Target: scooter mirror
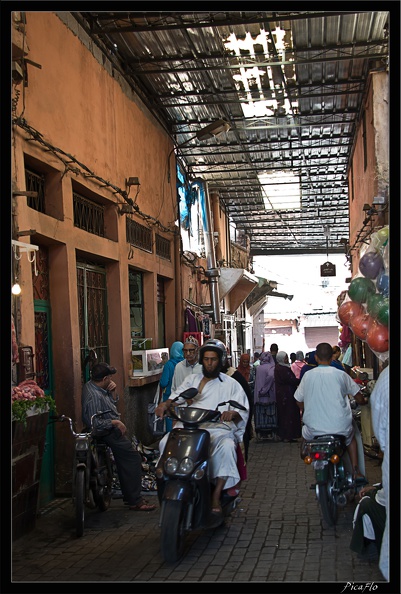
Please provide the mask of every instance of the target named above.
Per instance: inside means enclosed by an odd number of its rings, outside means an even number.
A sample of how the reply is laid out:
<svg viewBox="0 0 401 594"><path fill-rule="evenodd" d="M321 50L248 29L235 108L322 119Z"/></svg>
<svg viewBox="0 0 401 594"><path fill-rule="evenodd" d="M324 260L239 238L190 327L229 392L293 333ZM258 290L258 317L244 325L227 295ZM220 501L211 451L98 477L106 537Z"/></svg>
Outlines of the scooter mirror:
<svg viewBox="0 0 401 594"><path fill-rule="evenodd" d="M189 399L193 399L198 393L198 392L197 388L191 387L193 388L189 388L181 393L177 397L173 399L173 402L179 399L180 398Z"/></svg>
<svg viewBox="0 0 401 594"><path fill-rule="evenodd" d="M229 400L229 401L222 402L217 405L218 407L223 405L228 404L231 406L240 410L242 410L246 411L248 409L238 402L233 400Z"/></svg>

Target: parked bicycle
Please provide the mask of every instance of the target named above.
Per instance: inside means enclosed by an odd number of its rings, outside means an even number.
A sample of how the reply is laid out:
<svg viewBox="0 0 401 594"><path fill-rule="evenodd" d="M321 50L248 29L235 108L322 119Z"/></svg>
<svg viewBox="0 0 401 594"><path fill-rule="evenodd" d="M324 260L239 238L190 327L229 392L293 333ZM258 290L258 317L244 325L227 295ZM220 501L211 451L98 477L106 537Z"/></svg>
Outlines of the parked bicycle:
<svg viewBox="0 0 401 594"><path fill-rule="evenodd" d="M109 508L112 497L113 472L110 451L109 447L101 441L101 435L97 435L93 425L94 419L111 411L107 410L96 414L91 417L91 427L78 433L74 429L72 418L62 415L53 420L62 422L68 421L72 434L75 440L72 487L72 499L75 511L76 529L76 537L81 537L84 531L85 513L85 507L92 509L97 508L101 511L105 511Z"/></svg>

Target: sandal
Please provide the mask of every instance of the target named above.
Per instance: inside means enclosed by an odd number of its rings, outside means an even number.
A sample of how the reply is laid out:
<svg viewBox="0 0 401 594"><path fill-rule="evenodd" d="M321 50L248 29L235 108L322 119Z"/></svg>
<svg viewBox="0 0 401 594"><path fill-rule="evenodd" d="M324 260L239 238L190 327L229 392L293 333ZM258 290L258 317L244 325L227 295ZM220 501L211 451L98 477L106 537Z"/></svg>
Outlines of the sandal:
<svg viewBox="0 0 401 594"><path fill-rule="evenodd" d="M367 481L365 476L361 473L357 467L355 467L353 475L353 479L355 483L360 485L364 485L368 484L368 481Z"/></svg>
<svg viewBox="0 0 401 594"><path fill-rule="evenodd" d="M152 504L148 504L146 500L142 499L138 504L132 505L129 506L129 510L134 511L152 511L156 509L156 505Z"/></svg>
<svg viewBox="0 0 401 594"><path fill-rule="evenodd" d="M221 506L219 503L218 505L212 506L209 520L208 524L208 528L216 528L220 526L224 522L224 518Z"/></svg>
<svg viewBox="0 0 401 594"><path fill-rule="evenodd" d="M215 515L222 515L222 508L220 504L219 504L215 506L212 506L211 511L212 514Z"/></svg>

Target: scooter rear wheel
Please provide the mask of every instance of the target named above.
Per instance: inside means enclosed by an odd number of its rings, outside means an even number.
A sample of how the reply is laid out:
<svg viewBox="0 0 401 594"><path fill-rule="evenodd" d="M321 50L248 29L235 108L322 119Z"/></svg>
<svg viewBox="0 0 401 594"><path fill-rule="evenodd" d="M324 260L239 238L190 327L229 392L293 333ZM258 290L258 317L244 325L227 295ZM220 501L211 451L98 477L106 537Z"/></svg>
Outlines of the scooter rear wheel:
<svg viewBox="0 0 401 594"><path fill-rule="evenodd" d="M161 527L161 552L163 557L166 562L171 563L176 562L182 556L184 549L184 541L185 533L184 526L186 505L181 501L174 501L170 500L163 503L163 515Z"/></svg>
<svg viewBox="0 0 401 594"><path fill-rule="evenodd" d="M328 477L327 482L317 484L316 486L317 496L320 506L323 518L329 527L333 526L337 523L338 511L336 495L334 491L336 484L336 480L334 476L333 468L329 464L328 471Z"/></svg>
<svg viewBox="0 0 401 594"><path fill-rule="evenodd" d="M75 507L76 529L76 533L77 537L82 537L84 530L85 506L85 470L82 468L78 468L76 472L75 483Z"/></svg>

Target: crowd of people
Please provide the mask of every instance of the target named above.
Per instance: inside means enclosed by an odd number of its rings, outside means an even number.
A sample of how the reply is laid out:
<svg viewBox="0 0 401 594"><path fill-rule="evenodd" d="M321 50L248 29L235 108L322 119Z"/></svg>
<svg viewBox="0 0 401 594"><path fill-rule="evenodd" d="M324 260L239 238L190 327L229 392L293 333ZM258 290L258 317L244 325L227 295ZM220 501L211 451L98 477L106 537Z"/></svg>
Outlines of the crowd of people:
<svg viewBox="0 0 401 594"><path fill-rule="evenodd" d="M234 399L245 406L246 412L227 409L221 412L221 420L231 425L230 432L211 427L211 477L214 487L212 506L214 514L221 514L220 497L223 489L238 491L241 481L247 478L246 464L248 460L250 443L255 434L254 428L258 406L274 407L277 424L274 439L285 443L299 442L301 447L304 439L310 439L317 435L332 432L344 435L356 483L366 484L363 470L360 466L349 399L352 395L360 406L366 404L366 397L349 372L349 367L341 362L343 353L338 346L322 343L305 355L301 350L288 354L273 343L268 351L255 352L252 361L249 353L242 353L237 366L233 368L228 350L222 341L212 339L200 345L192 335L184 343L177 341L171 347L169 360L165 363L160 382L160 400L155 414L163 418L171 406L172 400L188 387L197 387L198 393L192 404L202 408L215 407L218 402ZM350 549L363 556L373 542L380 557L380 568L385 579L389 579L388 556L389 537L388 476L388 364L383 369L371 395L372 421L377 439L384 454L382 484L363 486L358 495L359 500L355 511ZM148 511L156 509L141 496L140 480L141 474L140 456L133 448L116 407L115 385L111 376L117 371L104 362L93 366L91 380L84 386L82 403L83 421L87 423L93 410L112 410L102 419L100 428L105 431L105 440L112 449L118 470L124 501L131 510ZM170 419L165 434L158 446L161 454L173 425Z"/></svg>

